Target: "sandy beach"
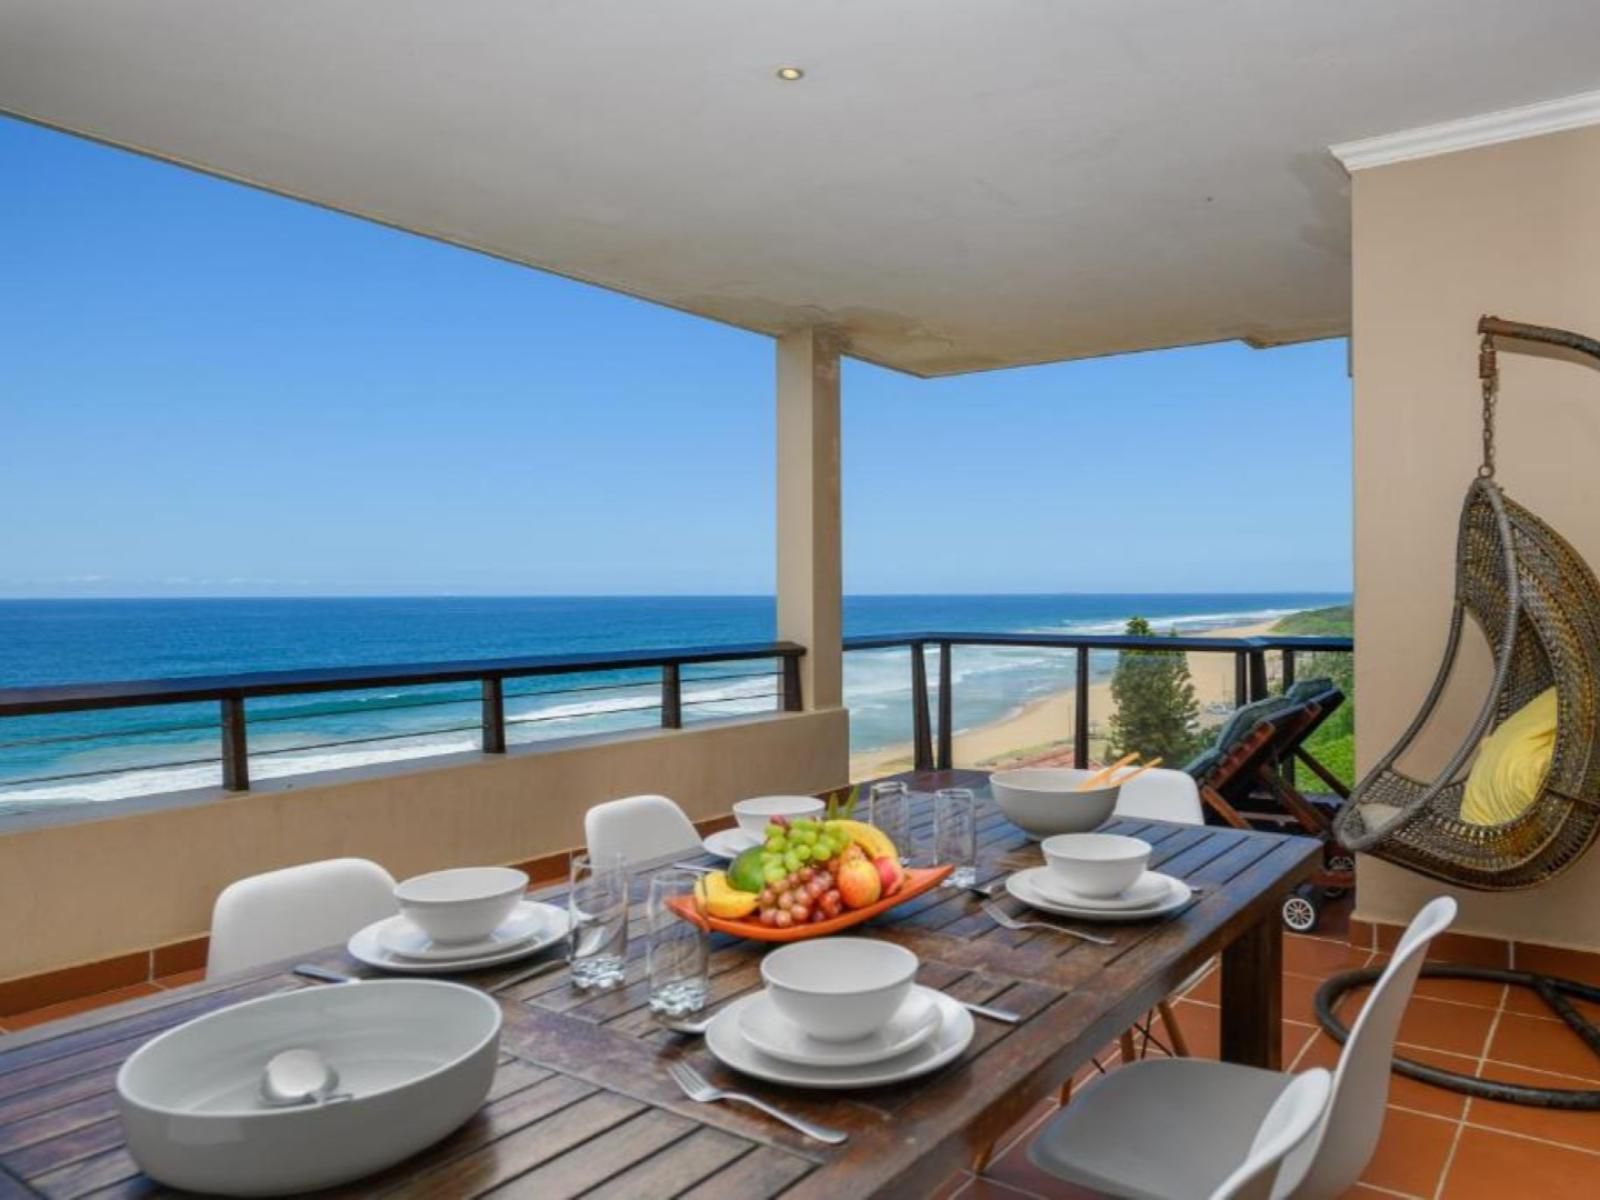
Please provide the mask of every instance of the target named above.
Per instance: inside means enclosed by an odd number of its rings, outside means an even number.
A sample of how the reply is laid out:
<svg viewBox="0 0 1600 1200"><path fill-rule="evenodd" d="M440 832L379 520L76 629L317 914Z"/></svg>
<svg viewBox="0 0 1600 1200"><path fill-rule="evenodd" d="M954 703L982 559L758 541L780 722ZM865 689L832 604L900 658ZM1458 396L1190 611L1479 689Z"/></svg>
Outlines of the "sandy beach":
<svg viewBox="0 0 1600 1200"><path fill-rule="evenodd" d="M1001 720L956 733L953 740L953 761L959 766L1002 766L1031 761L1070 749L1076 689L1069 688L1032 701ZM1222 653L1190 652L1187 657L1203 724L1217 724L1234 705L1234 656ZM909 742L851 755L851 779L862 780L912 768L914 750ZM1090 684L1091 756L1097 754L1114 707L1109 679ZM1271 632L1275 620L1252 625L1206 631L1206 636L1229 637L1261 636Z"/></svg>

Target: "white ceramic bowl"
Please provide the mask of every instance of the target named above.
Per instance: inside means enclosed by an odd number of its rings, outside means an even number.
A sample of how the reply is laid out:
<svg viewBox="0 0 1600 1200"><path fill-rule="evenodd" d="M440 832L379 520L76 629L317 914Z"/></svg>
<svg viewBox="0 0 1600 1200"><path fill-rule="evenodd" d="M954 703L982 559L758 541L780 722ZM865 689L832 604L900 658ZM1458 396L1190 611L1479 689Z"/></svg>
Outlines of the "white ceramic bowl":
<svg viewBox="0 0 1600 1200"><path fill-rule="evenodd" d="M526 873L507 867L475 867L445 870L413 877L398 884L393 891L403 914L426 933L433 942L442 944L467 943L485 939L509 917L530 884Z"/></svg>
<svg viewBox="0 0 1600 1200"><path fill-rule="evenodd" d="M1052 875L1073 892L1086 897L1102 898L1115 896L1130 887L1145 871L1152 849L1149 843L1137 838L1113 834L1081 833L1054 836L1043 840L1041 848Z"/></svg>
<svg viewBox="0 0 1600 1200"><path fill-rule="evenodd" d="M739 801L733 805L733 812L740 829L753 836L764 837L766 826L775 815L792 819L798 817L818 817L825 811L825 804L815 797L799 795L771 795Z"/></svg>
<svg viewBox="0 0 1600 1200"><path fill-rule="evenodd" d="M497 1002L477 989L433 981L393 980L321 986L273 994L202 1016L147 1042L123 1064L115 1082L127 1147L140 1168L163 1185L211 1194L255 1196L296 1194L358 1179L404 1159L443 1138L471 1117L484 1102L495 1074L502 1016ZM290 1048L315 1049L339 1074L339 1090L354 1093L350 1100L288 1108L264 1108L257 1097L262 1071L273 1055Z"/></svg>
<svg viewBox="0 0 1600 1200"><path fill-rule="evenodd" d="M827 1042L850 1042L867 1036L886 1024L910 994L919 961L914 953L896 944L865 938L831 937L795 942L769 952L762 961L761 974L777 1010L812 1037Z"/></svg>
<svg viewBox="0 0 1600 1200"><path fill-rule="evenodd" d="M1097 772L1085 769L1039 767L994 772L990 777L989 786L997 805L1008 820L1037 840L1055 835L1093 830L1110 818L1115 808L1120 789L1117 785L1085 791L1076 790L1082 783Z"/></svg>

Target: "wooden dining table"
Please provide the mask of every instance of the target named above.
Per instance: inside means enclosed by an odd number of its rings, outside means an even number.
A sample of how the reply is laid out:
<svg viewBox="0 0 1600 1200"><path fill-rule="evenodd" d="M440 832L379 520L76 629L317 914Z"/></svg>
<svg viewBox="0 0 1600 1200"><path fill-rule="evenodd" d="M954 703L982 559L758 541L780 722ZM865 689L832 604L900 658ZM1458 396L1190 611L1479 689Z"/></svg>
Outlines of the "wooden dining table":
<svg viewBox="0 0 1600 1200"><path fill-rule="evenodd" d="M1012 931L993 922L973 892L944 886L908 901L855 932L905 945L920 957L919 981L959 1000L1000 1007L1021 1016L1017 1025L976 1017L976 1035L964 1055L930 1075L896 1086L845 1092L801 1091L737 1076L717 1063L699 1038L663 1030L647 1008L639 913L626 983L597 994L573 988L564 969L494 991L528 968L527 961L458 978L496 993L504 1013L500 1065L486 1104L450 1137L392 1168L328 1194L366 1196L695 1197L737 1200L924 1196L961 1168L1213 957L1221 955L1220 1053L1226 1060L1280 1067L1281 902L1321 860L1319 842L1272 833L1118 818L1106 828L1150 841L1153 867L1185 879L1197 892L1190 905L1166 919L1095 927L1114 941L1103 946L1051 931ZM0 1039L0 1196L129 1197L166 1194L140 1171L123 1145L113 1085L118 1064L152 1036L206 1012L288 988L317 986L284 963L177 989ZM903 775L919 794L918 824L926 827L929 790L957 784L979 788L979 883L1042 862L1038 846L995 810L982 773L950 771ZM842 1146L823 1146L740 1104L690 1102L667 1074L668 1063L685 1058L714 1083L748 1092L851 1136ZM714 934L710 1002L717 1007L760 986L761 944ZM337 947L297 958L356 975L372 975ZM533 894L559 902L559 884ZM1008 911L1024 911L1001 893Z"/></svg>

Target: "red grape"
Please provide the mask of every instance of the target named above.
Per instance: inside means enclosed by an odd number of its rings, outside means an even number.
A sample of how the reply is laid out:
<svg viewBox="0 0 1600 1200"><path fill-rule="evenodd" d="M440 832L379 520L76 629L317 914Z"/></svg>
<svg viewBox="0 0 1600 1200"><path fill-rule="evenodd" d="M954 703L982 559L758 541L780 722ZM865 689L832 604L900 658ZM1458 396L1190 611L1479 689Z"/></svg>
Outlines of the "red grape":
<svg viewBox="0 0 1600 1200"><path fill-rule="evenodd" d="M815 876L816 873L814 868L808 866L801 869L799 873L801 881L809 883Z"/></svg>
<svg viewBox="0 0 1600 1200"><path fill-rule="evenodd" d="M791 906L790 911L794 923L799 924L805 923L810 918L810 911L809 906L803 903L796 903Z"/></svg>
<svg viewBox="0 0 1600 1200"><path fill-rule="evenodd" d="M759 894L758 903L764 908L770 908L776 905L776 894L770 886L763 889Z"/></svg>
<svg viewBox="0 0 1600 1200"><path fill-rule="evenodd" d="M823 908L817 908L812 910L811 923L818 923L826 919L830 914L826 913Z"/></svg>
<svg viewBox="0 0 1600 1200"><path fill-rule="evenodd" d="M760 922L763 926L770 927L776 925L777 910L771 907L764 907L760 910L759 917Z"/></svg>
<svg viewBox="0 0 1600 1200"><path fill-rule="evenodd" d="M794 923L794 919L789 911L780 909L775 916L775 925L779 928L788 928Z"/></svg>
<svg viewBox="0 0 1600 1200"><path fill-rule="evenodd" d="M786 890L781 892L777 899L779 909L791 908L795 901L795 896L792 891Z"/></svg>

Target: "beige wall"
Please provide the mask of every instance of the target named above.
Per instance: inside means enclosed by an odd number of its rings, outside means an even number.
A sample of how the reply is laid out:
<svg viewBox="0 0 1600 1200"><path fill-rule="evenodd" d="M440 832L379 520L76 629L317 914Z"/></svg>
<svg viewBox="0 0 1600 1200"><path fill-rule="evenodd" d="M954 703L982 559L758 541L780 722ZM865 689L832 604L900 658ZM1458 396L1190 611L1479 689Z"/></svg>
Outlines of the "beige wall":
<svg viewBox="0 0 1600 1200"><path fill-rule="evenodd" d="M427 762L270 781L246 795L208 794L198 803L168 803L154 810L0 836L0 907L6 930L0 948L0 980L128 951L204 932L217 891L238 877L298 862L346 854L374 858L399 876L453 865L516 862L583 844L583 812L595 802L642 792L667 793L696 820L723 813L740 797L773 792L815 793L847 783L848 714L834 709L513 751L505 756L461 755Z"/></svg>
<svg viewBox="0 0 1600 1200"><path fill-rule="evenodd" d="M1353 178L1355 445L1355 556L1358 757L1364 770L1395 739L1422 699L1439 661L1449 615L1456 518L1481 452L1474 324L1482 313L1600 334L1600 127L1359 171ZM1600 369L1503 351L1498 477L1509 493L1548 520L1594 565L1600 556ZM1600 949L1600 854L1599 849L1551 885L1523 893L1460 893L1462 931ZM1403 923L1440 885L1365 858L1359 872L1358 916ZM1459 732L1482 695L1487 657L1478 642L1473 663L1451 689L1453 731ZM1438 760L1438 739L1423 758Z"/></svg>

